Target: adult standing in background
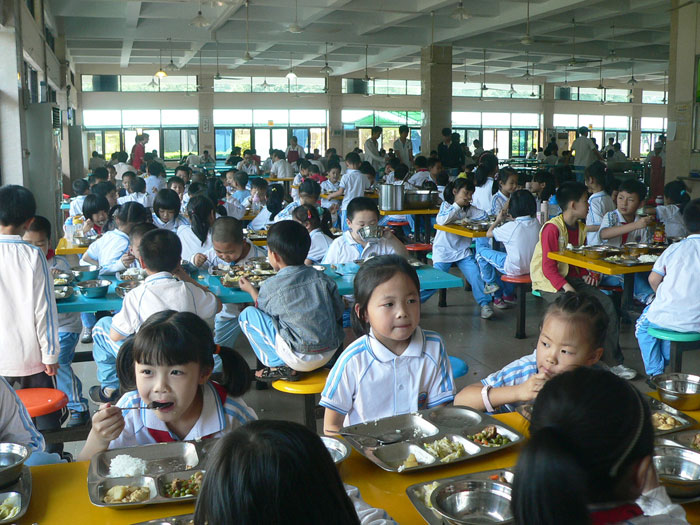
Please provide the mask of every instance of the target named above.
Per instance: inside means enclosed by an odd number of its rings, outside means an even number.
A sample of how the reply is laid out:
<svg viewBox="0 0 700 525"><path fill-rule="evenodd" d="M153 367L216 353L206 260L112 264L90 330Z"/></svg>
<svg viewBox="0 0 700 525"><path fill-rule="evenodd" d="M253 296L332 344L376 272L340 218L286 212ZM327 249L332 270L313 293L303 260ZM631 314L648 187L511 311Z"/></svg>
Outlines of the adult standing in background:
<svg viewBox="0 0 700 525"><path fill-rule="evenodd" d="M384 159L380 152L378 140L383 131L383 128L379 126L374 126L371 131L371 136L364 142L364 159L371 164L373 168L377 171L384 166Z"/></svg>
<svg viewBox="0 0 700 525"><path fill-rule="evenodd" d="M136 136L134 145L131 151L131 165L135 168L140 172L145 171L144 161L145 149L145 145L149 140L149 135L144 133Z"/></svg>
<svg viewBox="0 0 700 525"><path fill-rule="evenodd" d="M399 128L399 138L394 141L393 148L396 156L400 161L402 163L409 167L412 167L413 161L412 142L408 136L410 131L408 125L401 125Z"/></svg>
<svg viewBox="0 0 700 525"><path fill-rule="evenodd" d="M554 153L558 155L558 145L556 139L556 135L555 137L554 135L550 137L550 141L548 145L548 146Z"/></svg>
<svg viewBox="0 0 700 525"><path fill-rule="evenodd" d="M293 164L299 160L305 157L305 152L303 147L298 144L298 140L296 136L292 136L290 139L290 143L285 152L288 163Z"/></svg>
<svg viewBox="0 0 700 525"><path fill-rule="evenodd" d="M91 173L97 168L106 166L107 162L101 157L97 151L92 151L92 157L90 158L88 168Z"/></svg>
<svg viewBox="0 0 700 525"><path fill-rule="evenodd" d="M485 151L481 145L480 139L476 139L473 141L474 151L472 156L477 163L478 164L481 156L484 152Z"/></svg>
<svg viewBox="0 0 700 525"><path fill-rule="evenodd" d="M443 140L438 146L437 153L444 169L448 172L450 176L456 176L464 163L464 155L461 147L459 143L459 134L455 133L453 135L451 128L443 128L442 132Z"/></svg>
<svg viewBox="0 0 700 525"><path fill-rule="evenodd" d="M231 153L225 162L226 165L237 166L239 162L244 159L240 156L241 154L241 147L237 147L232 148Z"/></svg>
<svg viewBox="0 0 700 525"><path fill-rule="evenodd" d="M603 160L593 141L588 137L589 131L588 127L583 126L578 129L579 136L572 144L571 149L574 154L574 169L578 180L582 181L586 168L597 160Z"/></svg>

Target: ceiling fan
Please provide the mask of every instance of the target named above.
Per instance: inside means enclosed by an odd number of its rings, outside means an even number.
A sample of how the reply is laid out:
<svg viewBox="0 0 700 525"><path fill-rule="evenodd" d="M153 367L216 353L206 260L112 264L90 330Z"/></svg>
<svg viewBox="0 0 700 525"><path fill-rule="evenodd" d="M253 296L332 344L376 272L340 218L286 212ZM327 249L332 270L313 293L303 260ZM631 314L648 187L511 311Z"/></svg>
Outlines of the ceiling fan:
<svg viewBox="0 0 700 525"><path fill-rule="evenodd" d="M576 59L576 23L574 18L572 18L572 54L571 58L568 63L569 66L573 66L586 64L591 63L597 62L601 59Z"/></svg>
<svg viewBox="0 0 700 525"><path fill-rule="evenodd" d="M216 72L212 80L220 80L224 79L231 80L237 80L242 77L227 76L223 76L220 74L219 55L219 44L217 39L216 42Z"/></svg>

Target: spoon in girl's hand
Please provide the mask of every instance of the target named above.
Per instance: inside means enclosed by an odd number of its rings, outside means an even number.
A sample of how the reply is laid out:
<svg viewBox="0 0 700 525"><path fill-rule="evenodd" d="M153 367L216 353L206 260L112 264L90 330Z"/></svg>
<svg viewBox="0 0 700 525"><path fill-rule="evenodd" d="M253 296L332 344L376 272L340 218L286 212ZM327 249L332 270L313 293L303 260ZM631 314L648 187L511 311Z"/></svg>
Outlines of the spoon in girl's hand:
<svg viewBox="0 0 700 525"><path fill-rule="evenodd" d="M157 410L170 407L175 403L169 402L160 402L154 401L145 406L122 407L118 407L123 411L125 410L144 409Z"/></svg>

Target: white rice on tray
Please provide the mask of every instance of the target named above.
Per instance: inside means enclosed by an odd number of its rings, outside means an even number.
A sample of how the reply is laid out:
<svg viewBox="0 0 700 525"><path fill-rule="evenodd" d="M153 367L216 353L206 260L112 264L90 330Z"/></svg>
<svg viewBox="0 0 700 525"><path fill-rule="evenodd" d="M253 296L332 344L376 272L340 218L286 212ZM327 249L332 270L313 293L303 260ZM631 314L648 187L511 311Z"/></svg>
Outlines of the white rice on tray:
<svg viewBox="0 0 700 525"><path fill-rule="evenodd" d="M130 477L141 476L146 473L146 463L143 459L137 458L125 454L121 454L114 457L110 462L109 477L113 478L120 477Z"/></svg>

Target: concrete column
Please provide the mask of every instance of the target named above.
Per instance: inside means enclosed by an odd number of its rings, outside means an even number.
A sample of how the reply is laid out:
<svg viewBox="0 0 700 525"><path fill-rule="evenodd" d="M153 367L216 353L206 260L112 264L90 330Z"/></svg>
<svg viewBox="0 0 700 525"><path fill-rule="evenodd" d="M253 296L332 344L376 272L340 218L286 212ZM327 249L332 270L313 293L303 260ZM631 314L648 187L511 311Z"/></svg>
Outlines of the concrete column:
<svg viewBox="0 0 700 525"><path fill-rule="evenodd" d="M328 127L329 139L327 142L330 148L335 148L341 157L347 152L343 152L343 137L342 114L342 77L328 77Z"/></svg>
<svg viewBox="0 0 700 525"><path fill-rule="evenodd" d="M199 75L197 81L200 86L200 93L197 94L199 114L199 127L198 138L200 155L204 150L208 150L211 156L215 158L215 135L213 121L214 98L213 91L213 77ZM267 152L257 152L265 159Z"/></svg>
<svg viewBox="0 0 700 525"><path fill-rule="evenodd" d="M424 115L421 131L421 152L427 156L431 149L436 149L438 144L442 140L441 131L443 127L451 127L452 99L452 46L438 45L433 44L422 49L421 54L421 105Z"/></svg>
<svg viewBox="0 0 700 525"><path fill-rule="evenodd" d="M630 124L630 131L629 138L630 142L629 157L630 159L640 158L641 133L642 102L643 92L641 87L636 86L632 91L634 97L632 104L632 116Z"/></svg>

